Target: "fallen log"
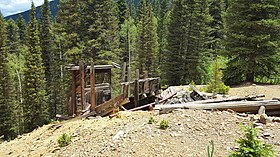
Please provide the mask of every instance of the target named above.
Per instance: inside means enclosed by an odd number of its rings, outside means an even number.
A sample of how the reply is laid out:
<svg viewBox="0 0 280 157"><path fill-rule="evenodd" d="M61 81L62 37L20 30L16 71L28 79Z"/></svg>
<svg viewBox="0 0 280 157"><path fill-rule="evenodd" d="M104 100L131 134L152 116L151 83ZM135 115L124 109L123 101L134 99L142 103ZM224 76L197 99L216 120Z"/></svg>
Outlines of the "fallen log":
<svg viewBox="0 0 280 157"><path fill-rule="evenodd" d="M280 110L280 101L276 100L264 100L262 101L240 101L215 103L209 103L201 104L194 102L180 104L160 105L156 105L154 109L158 110L165 109L196 109L215 110L225 110L230 109L236 112L244 112L257 113L260 107L260 106L264 106L266 109L267 110Z"/></svg>
<svg viewBox="0 0 280 157"><path fill-rule="evenodd" d="M56 118L60 120L68 120L74 118L72 117L66 116L58 114L56 114Z"/></svg>
<svg viewBox="0 0 280 157"><path fill-rule="evenodd" d="M258 95L251 95L243 97L233 97L218 99L210 99L206 100L194 101L193 103L201 104L208 103L219 103L223 102L238 101L244 101L242 100L253 101L257 99L257 98L261 98L266 96L264 94L260 94Z"/></svg>
<svg viewBox="0 0 280 157"><path fill-rule="evenodd" d="M155 102L138 107L134 108L133 108L129 110L126 111L135 111L143 109L149 107L151 107L158 103L162 103L173 97L173 96L177 94L177 92L174 92L173 94L168 97L157 102ZM113 114L108 117L112 118L115 117L117 114L118 113L114 114Z"/></svg>

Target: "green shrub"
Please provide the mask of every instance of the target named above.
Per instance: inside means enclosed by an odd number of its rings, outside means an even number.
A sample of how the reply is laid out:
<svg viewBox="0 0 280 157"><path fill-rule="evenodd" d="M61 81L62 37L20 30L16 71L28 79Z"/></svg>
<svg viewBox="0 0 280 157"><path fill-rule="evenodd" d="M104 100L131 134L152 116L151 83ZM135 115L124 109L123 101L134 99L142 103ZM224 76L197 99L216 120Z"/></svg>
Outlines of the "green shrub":
<svg viewBox="0 0 280 157"><path fill-rule="evenodd" d="M62 147L66 146L71 142L72 136L68 135L67 133L63 133L57 140L58 143L60 147Z"/></svg>
<svg viewBox="0 0 280 157"><path fill-rule="evenodd" d="M211 147L211 151L210 152L210 148L208 144L207 149L208 157L213 157L214 153L214 142L212 139L210 142Z"/></svg>
<svg viewBox="0 0 280 157"><path fill-rule="evenodd" d="M154 118L154 117L151 116L148 122L148 124L152 124L156 122Z"/></svg>
<svg viewBox="0 0 280 157"><path fill-rule="evenodd" d="M227 94L230 88L228 87L230 86L226 86L222 81L222 71L220 67L220 63L217 58L214 63L213 74L213 76L211 80L207 85L206 88L206 92L211 93L223 94Z"/></svg>
<svg viewBox="0 0 280 157"><path fill-rule="evenodd" d="M224 94L228 94L228 92L230 88L230 87L225 85L223 82L218 82L220 83L216 84L212 82L210 82L206 87L206 92L211 93Z"/></svg>
<svg viewBox="0 0 280 157"><path fill-rule="evenodd" d="M237 143L239 143L239 147L238 150L233 151L231 155L228 157L275 157L275 151L272 145L266 144L265 144L260 140L257 137L258 132L257 129L253 128L253 127L251 124L250 126L246 126L244 129L245 134L244 137L237 140Z"/></svg>
<svg viewBox="0 0 280 157"><path fill-rule="evenodd" d="M167 129L169 126L169 124L167 120L161 120L160 125L160 129Z"/></svg>

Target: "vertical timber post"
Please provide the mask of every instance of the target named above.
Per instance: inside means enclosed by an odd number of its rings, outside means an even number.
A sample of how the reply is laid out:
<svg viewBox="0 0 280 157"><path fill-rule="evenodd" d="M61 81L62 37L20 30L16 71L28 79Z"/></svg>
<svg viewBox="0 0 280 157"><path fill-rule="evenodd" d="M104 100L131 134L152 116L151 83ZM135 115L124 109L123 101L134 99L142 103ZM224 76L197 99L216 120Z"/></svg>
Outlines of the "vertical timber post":
<svg viewBox="0 0 280 157"><path fill-rule="evenodd" d="M85 72L84 65L81 61L80 63L80 69L79 67L80 71L80 75L81 79L80 77L81 83L80 82L81 94L81 109L84 110L86 105L85 104L85 79L84 81L85 77Z"/></svg>
<svg viewBox="0 0 280 157"><path fill-rule="evenodd" d="M145 94L149 86L148 76L148 72L146 70L145 73L145 81L143 87L144 85L143 90L143 94ZM147 92L150 93L150 91Z"/></svg>
<svg viewBox="0 0 280 157"><path fill-rule="evenodd" d="M90 69L90 96L91 108L90 106L91 112L95 111L96 103L96 99L95 84L95 70L93 62Z"/></svg>
<svg viewBox="0 0 280 157"><path fill-rule="evenodd" d="M128 89L127 94L129 98L130 95L130 88L131 74L131 69L132 68L128 67L128 79L127 80L128 84L127 91Z"/></svg>
<svg viewBox="0 0 280 157"><path fill-rule="evenodd" d="M160 88L161 90L161 85L160 80L161 82L160 76L157 80L157 90L156 94L159 94Z"/></svg>
<svg viewBox="0 0 280 157"><path fill-rule="evenodd" d="M70 116L74 116L72 115L77 114L76 111L77 106L76 105L76 71L74 70L72 70L72 95L71 99L70 112Z"/></svg>
<svg viewBox="0 0 280 157"><path fill-rule="evenodd" d="M139 105L139 69L136 69L136 77L134 85L135 85L134 90L134 101L135 107L138 107Z"/></svg>
<svg viewBox="0 0 280 157"><path fill-rule="evenodd" d="M126 76L125 78L126 70L126 61L125 63L124 61L122 74L121 83L125 82L125 80ZM125 93L124 92L123 89L124 91L122 84L121 87L121 93Z"/></svg>

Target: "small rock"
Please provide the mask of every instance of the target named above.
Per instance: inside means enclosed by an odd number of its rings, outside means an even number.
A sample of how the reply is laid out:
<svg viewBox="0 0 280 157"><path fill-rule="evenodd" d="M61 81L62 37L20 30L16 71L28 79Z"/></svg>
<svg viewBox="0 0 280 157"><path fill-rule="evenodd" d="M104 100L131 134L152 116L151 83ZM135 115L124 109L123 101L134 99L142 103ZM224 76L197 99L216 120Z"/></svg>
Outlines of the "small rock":
<svg viewBox="0 0 280 157"><path fill-rule="evenodd" d="M274 117L272 120L272 122L280 122L280 117Z"/></svg>
<svg viewBox="0 0 280 157"><path fill-rule="evenodd" d="M113 140L117 140L122 137L123 137L124 133L125 132L121 130L117 132L117 133L113 138Z"/></svg>
<svg viewBox="0 0 280 157"><path fill-rule="evenodd" d="M257 126L254 128L258 129L263 130L263 126Z"/></svg>
<svg viewBox="0 0 280 157"><path fill-rule="evenodd" d="M244 117L248 117L248 114L244 113L237 113L238 116Z"/></svg>
<svg viewBox="0 0 280 157"><path fill-rule="evenodd" d="M260 117L259 121L264 124L267 124L268 122L268 116L266 114L262 114Z"/></svg>
<svg viewBox="0 0 280 157"><path fill-rule="evenodd" d="M263 137L267 137L271 136L270 133L266 132L262 134Z"/></svg>
<svg viewBox="0 0 280 157"><path fill-rule="evenodd" d="M258 114L261 115L265 114L265 107L263 106L261 106L258 111Z"/></svg>

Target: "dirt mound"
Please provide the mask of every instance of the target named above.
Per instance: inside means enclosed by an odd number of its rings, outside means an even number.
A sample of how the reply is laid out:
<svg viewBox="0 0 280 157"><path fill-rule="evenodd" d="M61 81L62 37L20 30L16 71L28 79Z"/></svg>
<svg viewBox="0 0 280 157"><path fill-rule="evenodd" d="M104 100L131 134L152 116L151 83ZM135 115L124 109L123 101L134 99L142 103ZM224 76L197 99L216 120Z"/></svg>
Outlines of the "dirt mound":
<svg viewBox="0 0 280 157"><path fill-rule="evenodd" d="M110 119L107 117L102 118L98 117L86 120L74 120L53 124L46 125L35 130L31 133L23 135L12 141L0 144L0 152L1 156L29 156L33 157L42 156L48 157L65 156L69 156L73 157L80 156L171 156L178 156L199 157L207 155L206 147L212 139L215 145L215 152L214 156L219 157L228 155L233 149L237 147L235 140L242 136L241 126L248 124L254 115L247 115L245 114L240 116L235 113L215 111L191 110L175 110L168 114L161 114L157 111L147 112L142 111L134 112L120 112L120 117ZM276 85L245 85L237 87L230 88L229 94L236 96L243 96L255 94L265 94L267 100L276 97L280 97L280 86ZM280 136L278 136L280 127L280 123L270 123L266 125L260 125L260 138L267 143L273 144L278 154L280 154ZM63 133L67 133L73 136L70 145L62 148L58 146L57 140ZM159 128L160 121L164 119L168 121L170 127L165 130ZM154 117L156 123L152 124L148 124L149 117Z"/></svg>
<svg viewBox="0 0 280 157"><path fill-rule="evenodd" d="M217 112L194 110L176 110L171 113L159 115L157 111L149 112L140 111L138 112L120 112L121 117L111 119L107 118L98 118L87 120L79 120L47 125L37 129L31 133L22 136L10 142L5 142L0 145L0 152L1 156L47 156L51 157L60 156L152 156L185 156L196 157L207 156L206 148L210 141L214 139L215 149L215 156L226 156L233 149L237 146L235 140L241 136L240 126L244 124L248 124L250 117L237 116L235 113L215 111ZM275 123L264 125L260 135L265 134L264 141L274 145L278 153L280 150L280 137L277 135L280 128L280 124ZM63 133L67 133L73 136L71 144L60 149L56 140ZM170 127L165 130L159 129L159 124L162 119L168 120ZM152 115L157 122L154 124L148 124L148 120Z"/></svg>

